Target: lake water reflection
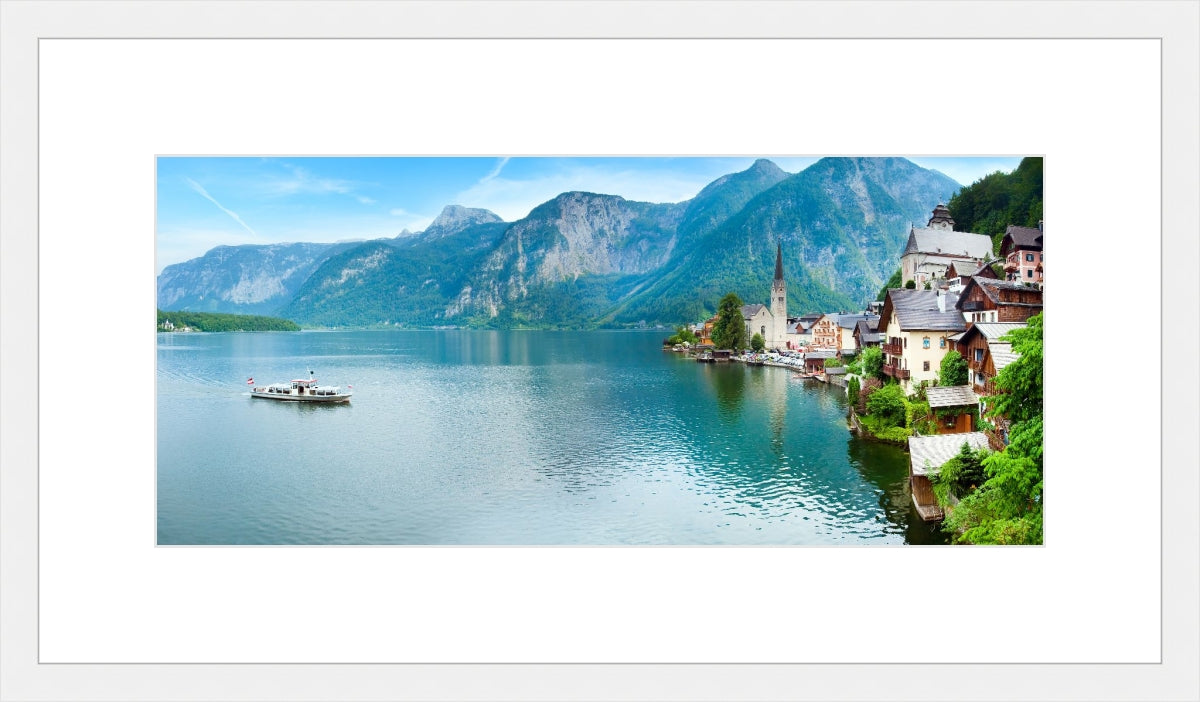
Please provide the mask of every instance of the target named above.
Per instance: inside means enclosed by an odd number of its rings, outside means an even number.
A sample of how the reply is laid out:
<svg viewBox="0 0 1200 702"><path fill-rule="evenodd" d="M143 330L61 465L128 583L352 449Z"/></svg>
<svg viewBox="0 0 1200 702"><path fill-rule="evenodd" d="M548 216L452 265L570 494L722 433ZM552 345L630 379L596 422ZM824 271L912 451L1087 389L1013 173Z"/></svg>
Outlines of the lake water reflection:
<svg viewBox="0 0 1200 702"><path fill-rule="evenodd" d="M160 544L484 544L534 545L943 543L940 533L917 518L906 493L907 455L897 448L855 439L845 427L845 399L839 389L800 379L787 369L697 363L659 349L663 332L540 332L442 330L159 335L158 359L158 539ZM252 376L260 384L302 377L310 367L323 383L355 386L349 406L294 405L249 398L245 381Z"/></svg>

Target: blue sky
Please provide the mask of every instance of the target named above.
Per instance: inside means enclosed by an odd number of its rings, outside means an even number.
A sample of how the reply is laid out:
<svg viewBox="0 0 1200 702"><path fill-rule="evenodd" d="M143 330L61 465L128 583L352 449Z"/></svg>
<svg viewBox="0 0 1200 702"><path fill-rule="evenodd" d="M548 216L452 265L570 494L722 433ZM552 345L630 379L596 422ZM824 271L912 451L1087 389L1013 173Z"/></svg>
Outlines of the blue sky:
<svg viewBox="0 0 1200 702"><path fill-rule="evenodd" d="M564 191L579 190L620 195L633 201L676 202L690 198L715 178L748 168L756 157L305 157L159 157L157 164L157 269L196 257L216 246L307 241L322 242L395 236L404 230L422 231L447 204L490 209L508 222L523 218L532 208ZM966 185L988 173L1015 169L1021 157L909 157L920 166L938 170ZM818 157L765 157L792 174L814 163Z"/></svg>

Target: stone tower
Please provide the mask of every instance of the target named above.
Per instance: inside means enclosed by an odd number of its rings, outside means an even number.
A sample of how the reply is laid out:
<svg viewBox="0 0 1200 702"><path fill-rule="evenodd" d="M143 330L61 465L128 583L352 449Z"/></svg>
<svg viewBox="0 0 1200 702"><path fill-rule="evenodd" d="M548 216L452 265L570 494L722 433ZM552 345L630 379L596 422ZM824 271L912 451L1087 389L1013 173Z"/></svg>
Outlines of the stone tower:
<svg viewBox="0 0 1200 702"><path fill-rule="evenodd" d="M767 348L786 348L787 315L786 286L783 275L782 253L781 242L777 246L777 256L774 277L771 288L770 310L772 317L772 325L769 338L765 340Z"/></svg>

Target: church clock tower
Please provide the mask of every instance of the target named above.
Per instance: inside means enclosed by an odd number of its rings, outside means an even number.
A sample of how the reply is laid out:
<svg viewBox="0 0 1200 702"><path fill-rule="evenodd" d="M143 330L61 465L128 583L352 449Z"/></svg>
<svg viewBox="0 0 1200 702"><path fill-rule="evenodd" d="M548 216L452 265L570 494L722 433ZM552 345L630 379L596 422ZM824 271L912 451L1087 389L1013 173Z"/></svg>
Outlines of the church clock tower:
<svg viewBox="0 0 1200 702"><path fill-rule="evenodd" d="M772 319L771 337L765 340L768 348L786 348L786 337L787 323L786 284L783 277L782 250L781 242L777 246L777 255L774 278L771 288L770 308Z"/></svg>

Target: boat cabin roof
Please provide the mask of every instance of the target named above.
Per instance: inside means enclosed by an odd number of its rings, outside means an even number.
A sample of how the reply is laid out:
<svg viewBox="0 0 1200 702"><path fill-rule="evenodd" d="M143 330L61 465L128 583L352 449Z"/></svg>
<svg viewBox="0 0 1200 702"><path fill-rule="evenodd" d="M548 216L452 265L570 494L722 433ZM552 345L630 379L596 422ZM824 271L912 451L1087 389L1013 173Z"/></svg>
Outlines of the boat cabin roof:
<svg viewBox="0 0 1200 702"><path fill-rule="evenodd" d="M292 384L298 386L316 386L317 384L316 379L298 379L290 381Z"/></svg>

